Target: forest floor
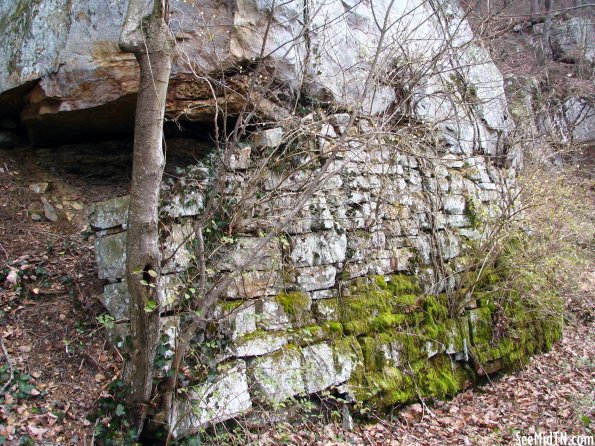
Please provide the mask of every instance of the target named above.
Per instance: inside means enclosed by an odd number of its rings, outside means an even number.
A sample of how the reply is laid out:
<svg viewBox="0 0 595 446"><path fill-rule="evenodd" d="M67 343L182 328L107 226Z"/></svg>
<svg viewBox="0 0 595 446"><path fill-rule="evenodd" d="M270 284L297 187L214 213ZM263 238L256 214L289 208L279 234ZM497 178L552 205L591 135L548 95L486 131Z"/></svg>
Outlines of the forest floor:
<svg viewBox="0 0 595 446"><path fill-rule="evenodd" d="M88 419L96 409L97 398L107 395L108 385L121 374L121 356L104 338L100 318L104 311L97 297L101 291L94 260L94 247L86 216L88 205L108 194L120 193L125 189L118 180L106 186L84 174L70 175L39 162L42 152L0 151L0 338L2 350L0 358L0 445L94 445L94 423ZM353 431L344 431L339 423L280 424L257 433L244 433L234 444L275 445L501 445L518 444L517 436L538 433L562 432L571 435L593 435L595 419L595 349L594 308L595 270L577 273L577 293L568 297L568 314L564 337L549 353L535 357L525 369L517 373L496 378L482 386L466 390L449 401L416 404L369 422L356 422ZM50 222L43 218L42 195L53 205L58 216L58 222ZM30 185L49 183L48 190L43 194L32 191ZM34 213L42 216L40 221L32 220ZM225 443L235 440L226 436Z"/></svg>

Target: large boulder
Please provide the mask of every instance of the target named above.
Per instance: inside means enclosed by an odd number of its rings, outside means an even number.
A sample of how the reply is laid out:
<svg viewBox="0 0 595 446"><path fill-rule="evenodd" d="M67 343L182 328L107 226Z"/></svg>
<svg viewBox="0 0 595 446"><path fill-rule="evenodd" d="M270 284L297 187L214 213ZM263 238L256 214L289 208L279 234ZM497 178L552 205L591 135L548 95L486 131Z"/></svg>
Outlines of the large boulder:
<svg viewBox="0 0 595 446"><path fill-rule="evenodd" d="M570 63L577 63L582 60L587 61L592 64L595 63L595 34L593 30L592 21L581 17L572 17L572 18L555 23L552 27L550 43L554 60Z"/></svg>
<svg viewBox="0 0 595 446"><path fill-rule="evenodd" d="M232 113L237 112L246 100L244 95L258 59L263 59L268 75L276 79L270 96L258 104L266 117L278 119L288 115L287 102L300 90L315 101L334 103L347 109L359 104L366 114L380 113L397 103L404 113L414 114L442 128L454 151L470 153L476 148L495 155L501 134L512 126L507 114L501 75L483 48L472 41L472 31L453 0L443 0L432 3L422 0L376 1L372 2L315 0L284 2L273 11L271 26L263 46L263 32L271 15L269 3L261 0L214 1L204 0L190 2L173 0L170 21L177 45L167 104L168 116L194 121L212 122L217 107L225 106ZM125 132L131 130L138 77L134 56L118 51L117 41L127 2L87 0L31 2L27 0L6 0L0 8L0 30L10 44L0 47L0 104L6 113L19 113L34 142L61 142L68 139ZM371 65L377 69L367 95L363 95ZM217 81L224 72L228 83Z"/></svg>

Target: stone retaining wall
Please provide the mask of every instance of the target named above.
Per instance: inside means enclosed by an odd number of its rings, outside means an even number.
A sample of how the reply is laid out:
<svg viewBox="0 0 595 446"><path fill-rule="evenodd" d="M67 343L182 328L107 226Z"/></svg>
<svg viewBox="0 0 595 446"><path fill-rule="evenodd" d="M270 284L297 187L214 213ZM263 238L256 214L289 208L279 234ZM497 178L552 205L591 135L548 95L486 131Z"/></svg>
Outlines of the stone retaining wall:
<svg viewBox="0 0 595 446"><path fill-rule="evenodd" d="M492 333L495 308L488 289L478 286L475 293L467 295L454 319L448 305L453 295L465 292L461 277L486 230L485 222L504 210L514 192L514 171L497 167L486 155L462 153L461 149L442 141L426 128L422 136L410 129L401 140L376 138L369 122L362 119L350 132L324 183L289 225L255 257L250 248L294 205L296 196L304 189L344 130L345 115L335 115L317 122L306 116L310 133L298 142L290 142L283 128L271 129L253 135L230 162L225 197L249 210L209 264L212 278L235 270L249 256L254 259L229 288L213 313L213 325L197 335L187 362L194 375L188 378L188 392L178 400L170 424L175 436L181 436L211 422L222 421L248 412L255 406L274 407L291 397L318 392L330 388L376 407L386 407L424 397L443 397L457 392L473 377L519 364L529 355L548 347L559 334L559 326L552 327L518 307L511 332L499 338ZM193 289L185 272L194 270L193 222L202 210L209 169L196 165L187 170L195 180L165 181L162 194L163 250L165 259L160 297L164 323L164 346L160 351L160 364L166 371L177 330L184 325L183 297ZM102 301L115 319L127 318L128 298L124 277L125 239L127 196L95 204L89 218L97 234L96 247L100 278L107 280ZM263 171L263 155L269 150L296 150L302 168L289 176L283 168ZM259 194L246 194L256 184ZM127 333L122 321L119 333ZM270 194L260 201L259 193Z"/></svg>

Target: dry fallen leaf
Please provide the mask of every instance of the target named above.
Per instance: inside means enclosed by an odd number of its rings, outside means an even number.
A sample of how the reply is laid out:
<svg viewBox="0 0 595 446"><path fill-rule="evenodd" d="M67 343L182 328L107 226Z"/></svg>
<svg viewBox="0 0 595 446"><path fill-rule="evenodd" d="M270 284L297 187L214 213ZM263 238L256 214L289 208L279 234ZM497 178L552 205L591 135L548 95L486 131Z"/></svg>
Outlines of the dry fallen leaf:
<svg viewBox="0 0 595 446"><path fill-rule="evenodd" d="M95 376L95 381L97 382L101 382L105 380L105 376L103 374L99 373L98 372Z"/></svg>

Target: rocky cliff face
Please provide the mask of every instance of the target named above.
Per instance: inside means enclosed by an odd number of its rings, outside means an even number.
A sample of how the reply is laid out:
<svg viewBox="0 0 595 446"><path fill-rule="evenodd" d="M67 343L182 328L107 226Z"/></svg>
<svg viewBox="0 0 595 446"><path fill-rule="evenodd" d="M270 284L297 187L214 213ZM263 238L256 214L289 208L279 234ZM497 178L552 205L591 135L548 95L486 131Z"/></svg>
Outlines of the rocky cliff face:
<svg viewBox="0 0 595 446"><path fill-rule="evenodd" d="M503 133L510 129L503 92L502 77L483 48L472 41L472 32L453 1L382 1L373 3L354 1L334 2L315 0L286 2L272 11L265 1L172 1L171 25L177 41L177 51L168 104L168 116L191 121L212 121L216 105L224 105L232 112L243 105L242 94L256 59L263 54L269 76L274 76L277 93L259 104L264 117L279 119L289 114L288 100L300 94L350 107L358 100L375 53L380 52L375 85L363 101L363 111L374 114L385 111L396 103L418 116L441 127L446 137L464 153L470 154L476 146L487 154L495 155ZM12 0L4 3L0 12L0 30L11 44L0 48L0 103L8 113L19 114L34 142L56 142L92 134L113 134L130 129L138 74L133 56L118 51L117 39L125 11L125 3L114 1L36 1ZM271 26L263 47L263 33L272 13ZM388 29L381 32L385 16ZM377 48L381 33L385 42Z"/></svg>

